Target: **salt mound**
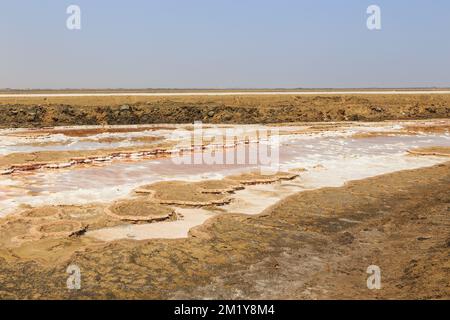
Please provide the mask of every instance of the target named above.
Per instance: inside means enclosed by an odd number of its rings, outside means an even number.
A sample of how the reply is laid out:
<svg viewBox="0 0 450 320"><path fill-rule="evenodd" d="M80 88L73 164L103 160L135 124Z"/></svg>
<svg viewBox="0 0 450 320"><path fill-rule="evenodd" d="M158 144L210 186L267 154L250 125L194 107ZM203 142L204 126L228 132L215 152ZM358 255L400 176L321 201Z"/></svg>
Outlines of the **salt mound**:
<svg viewBox="0 0 450 320"><path fill-rule="evenodd" d="M30 209L22 213L22 216L28 218L32 219L36 219L54 217L58 217L61 212L61 211L58 207L48 206L46 207L42 207Z"/></svg>
<svg viewBox="0 0 450 320"><path fill-rule="evenodd" d="M273 183L282 180L292 180L299 176L298 174L282 172L277 173L273 175L263 175L259 173L254 172L252 173L246 173L238 175L230 176L225 178L234 181L238 181L243 184L246 185L262 184Z"/></svg>
<svg viewBox="0 0 450 320"><path fill-rule="evenodd" d="M198 187L199 187L201 192L205 194L217 194L232 193L237 190L241 190L245 188L238 182L230 180L207 180L200 182L194 184Z"/></svg>
<svg viewBox="0 0 450 320"><path fill-rule="evenodd" d="M449 157L450 155L450 147L425 147L423 148L418 148L410 150L408 150L408 153L415 155L435 156L440 156Z"/></svg>
<svg viewBox="0 0 450 320"><path fill-rule="evenodd" d="M140 199L135 199L119 201L115 203L111 206L105 210L108 215L112 217L123 221L140 222L152 222L168 220L176 220L176 215L174 210L166 206L161 205L157 203L139 198Z"/></svg>
<svg viewBox="0 0 450 320"><path fill-rule="evenodd" d="M87 226L83 225L81 222L68 220L61 220L59 221L49 222L41 225L33 226L30 230L30 235L35 235L38 239L51 238L69 237L82 234L87 230Z"/></svg>
<svg viewBox="0 0 450 320"><path fill-rule="evenodd" d="M198 184L179 181L165 181L163 182L159 182L136 189L134 192L150 194L155 201L161 204L187 206L198 206L221 205L229 203L232 200L219 194L207 193L202 192L203 189Z"/></svg>

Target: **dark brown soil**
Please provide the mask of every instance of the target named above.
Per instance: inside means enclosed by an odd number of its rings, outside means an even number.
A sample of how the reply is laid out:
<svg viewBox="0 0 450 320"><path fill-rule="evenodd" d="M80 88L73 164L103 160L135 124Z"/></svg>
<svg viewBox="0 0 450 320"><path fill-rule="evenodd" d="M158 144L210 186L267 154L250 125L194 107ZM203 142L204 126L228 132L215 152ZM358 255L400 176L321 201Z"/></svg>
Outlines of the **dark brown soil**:
<svg viewBox="0 0 450 320"><path fill-rule="evenodd" d="M1 98L0 103L0 127L35 127L73 125L100 125L174 123L192 123L197 120L206 123L271 123L313 121L375 121L401 119L417 119L446 118L450 117L450 95L440 94L431 95L352 95L302 96L298 95L250 96L204 96L182 97L121 97L11 98Z"/></svg>

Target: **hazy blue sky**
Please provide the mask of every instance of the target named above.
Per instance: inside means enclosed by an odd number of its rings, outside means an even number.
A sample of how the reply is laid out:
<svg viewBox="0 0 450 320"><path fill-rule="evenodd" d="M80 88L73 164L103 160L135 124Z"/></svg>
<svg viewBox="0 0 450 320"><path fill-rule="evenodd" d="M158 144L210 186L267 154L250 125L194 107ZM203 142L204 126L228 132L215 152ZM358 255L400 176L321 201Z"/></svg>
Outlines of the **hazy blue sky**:
<svg viewBox="0 0 450 320"><path fill-rule="evenodd" d="M446 0L309 0L122 0L27 0L1 0L0 5L0 88L29 88L184 87L331 87L450 86L450 1ZM71 4L80 5L82 12L82 30L72 32L66 28L66 7ZM371 4L378 4L382 10L382 31L369 31L366 26L366 8Z"/></svg>

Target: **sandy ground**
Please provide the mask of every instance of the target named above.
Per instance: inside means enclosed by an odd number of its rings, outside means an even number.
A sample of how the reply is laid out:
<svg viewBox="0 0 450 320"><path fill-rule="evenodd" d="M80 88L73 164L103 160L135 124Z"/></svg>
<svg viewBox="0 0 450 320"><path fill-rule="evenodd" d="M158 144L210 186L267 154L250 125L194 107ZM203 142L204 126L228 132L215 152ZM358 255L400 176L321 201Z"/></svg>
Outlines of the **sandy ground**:
<svg viewBox="0 0 450 320"><path fill-rule="evenodd" d="M0 249L0 298L211 298L282 298L293 299L352 298L448 299L450 295L449 277L450 273L449 256L450 162L432 167L394 173L349 183L344 186L297 193L255 216L233 214L219 215L191 231L188 239L169 240L96 242L82 236L63 239L51 239L7 250L4 246ZM82 269L82 290L69 291L65 287L67 278L66 269L73 262ZM368 265L378 265L381 269L381 290L369 290L366 285ZM39 250L45 251L46 259L39 258Z"/></svg>

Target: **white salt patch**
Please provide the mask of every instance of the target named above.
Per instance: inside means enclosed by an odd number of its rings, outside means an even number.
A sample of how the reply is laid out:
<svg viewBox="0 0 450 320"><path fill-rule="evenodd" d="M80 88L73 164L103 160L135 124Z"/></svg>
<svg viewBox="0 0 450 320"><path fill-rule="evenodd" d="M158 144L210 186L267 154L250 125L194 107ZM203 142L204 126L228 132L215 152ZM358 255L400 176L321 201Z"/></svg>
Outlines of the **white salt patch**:
<svg viewBox="0 0 450 320"><path fill-rule="evenodd" d="M206 220L215 214L211 212L203 209L193 209L177 208L176 211L184 216L180 220L147 224L135 225L124 225L110 228L106 228L87 232L86 236L105 241L111 241L123 239L141 240L152 239L175 239L186 238L190 229L196 226L203 224Z"/></svg>
<svg viewBox="0 0 450 320"><path fill-rule="evenodd" d="M363 139L347 138L356 131L370 131L391 130L395 124L366 124L339 131L320 133L282 136L280 150L280 170L285 171L294 168L308 168L307 172L301 173L300 182L284 182L279 185L251 186L245 190L236 192L236 201L224 207L227 211L251 214L258 213L291 193L328 186L340 186L347 181L364 178L395 171L430 166L447 160L445 158L427 157L414 157L406 156L406 150L415 147L438 146L450 146L450 135L429 135L382 137ZM27 204L35 206L50 204L82 204L92 202L108 202L127 196L135 188L141 185L163 180L176 180L197 181L207 179L221 179L227 175L256 170L255 166L232 167L225 165L175 165L170 158L135 162L114 162L94 167L62 169L51 171L42 171L5 177L0 176L0 215L12 212L21 204Z"/></svg>

